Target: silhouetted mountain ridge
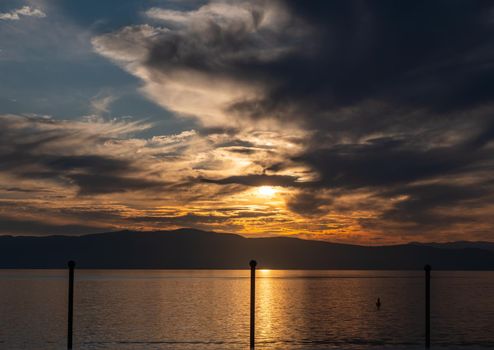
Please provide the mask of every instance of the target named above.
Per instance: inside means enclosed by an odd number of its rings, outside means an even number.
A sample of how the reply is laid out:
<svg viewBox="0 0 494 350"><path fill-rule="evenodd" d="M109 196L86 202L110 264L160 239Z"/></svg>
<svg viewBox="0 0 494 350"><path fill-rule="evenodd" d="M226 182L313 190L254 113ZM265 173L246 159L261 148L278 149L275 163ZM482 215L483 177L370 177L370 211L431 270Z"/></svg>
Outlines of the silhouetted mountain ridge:
<svg viewBox="0 0 494 350"><path fill-rule="evenodd" d="M294 269L422 269L424 264L431 264L434 269L465 270L494 270L494 251L477 247L473 242L469 245L465 242L457 243L413 243L400 245L372 247L301 239L288 237L247 238L234 234L219 233L190 229L181 229L170 231L158 231L148 232L124 231L94 234L83 236L51 236L41 237L11 236L0 236L0 268L64 268L68 260L76 260L78 268L149 268L172 269L239 269L248 267L248 260L257 259L261 268ZM489 241L479 247L489 247Z"/></svg>
<svg viewBox="0 0 494 350"><path fill-rule="evenodd" d="M457 249L474 248L492 251L494 252L494 242L480 241L456 241L452 242L447 242L441 243L435 242L425 243L413 242L409 244L414 244L418 245L429 246L444 249Z"/></svg>

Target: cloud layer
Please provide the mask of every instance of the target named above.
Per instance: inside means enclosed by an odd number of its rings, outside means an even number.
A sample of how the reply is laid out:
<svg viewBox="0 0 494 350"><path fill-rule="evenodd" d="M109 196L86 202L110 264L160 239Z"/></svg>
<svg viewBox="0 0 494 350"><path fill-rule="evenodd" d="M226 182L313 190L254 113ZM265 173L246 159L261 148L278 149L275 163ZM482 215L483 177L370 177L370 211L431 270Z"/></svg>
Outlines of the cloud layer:
<svg viewBox="0 0 494 350"><path fill-rule="evenodd" d="M292 155L293 151L283 150L294 148L294 136L280 133L239 132L234 135L222 132L200 134L193 129L178 134L144 137L139 135L152 128L152 124L130 120L104 120L96 116L90 116L78 121L63 121L41 116L2 115L0 119L2 126L0 133L0 217L5 223L2 227L3 233L45 234L63 231L63 228L71 228L68 233L82 233L84 226L90 231L121 228L154 229L189 226L222 230L247 230L259 218L279 216L281 198L271 199L272 203L263 203L264 199L257 196L256 191L236 183L235 174L260 172L270 159L282 160ZM296 176L266 176L256 183L270 182L288 184L296 180ZM219 179L223 176L230 176L233 180L228 183ZM288 222L290 213L284 213L283 222ZM266 139L271 139L271 145L263 144Z"/></svg>
<svg viewBox="0 0 494 350"><path fill-rule="evenodd" d="M37 184L49 181L72 191L68 198L104 198L112 202L104 225L150 228L180 226L191 226L256 234L299 234L303 236L366 243L424 240L492 239L494 122L493 105L494 78L492 38L494 34L494 6L491 2L441 1L369 2L359 1L212 1L191 11L153 7L142 12L142 22L92 37L93 50L141 80L141 94L178 117L195 120L197 128L175 135L138 136L144 129L153 130L147 123L100 120L112 99L105 96L92 102L97 120L71 123L4 115L9 124L2 139L7 147L4 173ZM261 186L274 186L278 192L268 199L256 190Z"/></svg>

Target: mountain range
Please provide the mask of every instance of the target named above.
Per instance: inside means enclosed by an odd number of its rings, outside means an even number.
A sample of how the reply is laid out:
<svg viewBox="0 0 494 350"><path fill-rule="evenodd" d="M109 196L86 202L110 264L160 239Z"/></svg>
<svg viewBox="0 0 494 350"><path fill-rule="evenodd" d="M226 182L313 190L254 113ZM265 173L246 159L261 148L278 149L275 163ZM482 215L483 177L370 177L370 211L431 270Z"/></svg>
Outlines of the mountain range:
<svg viewBox="0 0 494 350"><path fill-rule="evenodd" d="M42 237L22 236L0 236L0 268L64 268L69 260L76 260L78 268L125 269L239 269L248 268L248 264L251 259L257 259L260 268L287 269L422 269L425 264L430 264L435 270L494 270L494 243L486 242L414 243L386 246L365 246L344 244L285 237L253 238L246 238L239 235L201 231L193 229L180 229L171 231L124 231L78 236L46 236Z"/></svg>

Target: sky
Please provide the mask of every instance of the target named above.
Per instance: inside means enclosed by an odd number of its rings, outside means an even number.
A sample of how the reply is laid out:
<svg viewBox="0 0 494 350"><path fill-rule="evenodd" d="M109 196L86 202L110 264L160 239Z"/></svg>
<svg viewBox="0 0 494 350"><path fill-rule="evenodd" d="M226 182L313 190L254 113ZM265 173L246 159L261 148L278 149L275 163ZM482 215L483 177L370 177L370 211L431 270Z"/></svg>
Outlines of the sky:
<svg viewBox="0 0 494 350"><path fill-rule="evenodd" d="M494 240L494 2L478 0L412 1L292 1L264 0L213 1L176 0L114 1L13 0L0 2L0 234L22 235L81 234L119 230L163 230L187 227L240 234L251 237L280 235L358 244L389 244L418 241Z"/></svg>

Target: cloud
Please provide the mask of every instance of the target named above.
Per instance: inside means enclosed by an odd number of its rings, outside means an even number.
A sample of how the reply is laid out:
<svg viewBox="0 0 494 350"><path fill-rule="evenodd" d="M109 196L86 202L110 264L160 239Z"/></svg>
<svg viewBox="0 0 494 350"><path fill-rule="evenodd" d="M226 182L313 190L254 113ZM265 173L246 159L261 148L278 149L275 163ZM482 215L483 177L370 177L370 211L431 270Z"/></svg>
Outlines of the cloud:
<svg viewBox="0 0 494 350"><path fill-rule="evenodd" d="M303 29L294 25L296 21L278 1L263 2L251 2L244 1L236 3L214 2L205 5L194 11L176 11L154 8L146 12L148 17L162 21L165 27L156 27L148 24L125 27L118 31L93 38L93 44L95 51L115 61L144 82L143 93L158 104L181 115L197 118L206 127L230 126L235 127L246 124L239 118L234 120L228 111L229 105L245 99L257 99L264 93L262 81L257 84L250 78L231 75L242 66L271 62L282 56L289 54L294 47L293 42L299 40L303 34Z"/></svg>
<svg viewBox="0 0 494 350"><path fill-rule="evenodd" d="M47 16L44 12L38 9L30 7L31 6L23 6L23 7L4 13L0 13L0 20L20 20L22 15L23 16L28 17L43 18Z"/></svg>
<svg viewBox="0 0 494 350"><path fill-rule="evenodd" d="M116 156L103 151L98 152L94 148L122 135L143 130L150 126L141 123L133 122L107 122L101 121L69 122L57 121L49 118L31 117L24 117L8 115L0 117L3 127L0 133L0 171L20 178L45 180L54 181L66 186L74 185L78 187L78 194L94 194L133 190L144 188L156 187L160 181L133 178L140 172L133 159Z"/></svg>
<svg viewBox="0 0 494 350"><path fill-rule="evenodd" d="M201 179L201 181L206 183L221 184L237 184L249 186L267 186L265 185L274 186L296 186L297 177L293 176L273 175L259 175L253 174L251 175L247 175L233 176L225 178L219 179Z"/></svg>
<svg viewBox="0 0 494 350"><path fill-rule="evenodd" d="M118 97L112 95L108 95L104 94L106 95L98 95L94 97L91 101L91 108L95 115L101 115L108 114L110 111L110 106L117 98Z"/></svg>
<svg viewBox="0 0 494 350"><path fill-rule="evenodd" d="M332 203L332 197L328 196L323 193L308 189L310 190L306 190L300 191L291 196L287 200L287 207L292 211L296 213L304 216L313 217L320 217L325 215L329 212L329 208Z"/></svg>
<svg viewBox="0 0 494 350"><path fill-rule="evenodd" d="M2 228L2 233L7 233L13 235L78 235L103 232L109 229L108 227L91 225L90 223L85 225L83 224L52 224L36 220L28 220L24 218L20 219L5 217L0 216L0 224Z"/></svg>
<svg viewBox="0 0 494 350"><path fill-rule="evenodd" d="M194 129L162 136L146 122L108 118L114 94L98 94L91 102L92 116L73 121L34 116L0 116L0 192L26 210L25 216L38 207L40 216L56 216L60 225L80 225L82 220L95 220L100 227L164 228L188 225L254 234L299 234L309 237L365 242L376 240L383 242L492 236L493 187L492 182L494 139L492 40L494 28L491 16L494 5L488 2L416 1L412 2L284 1L212 1L187 10L154 7L143 11L140 24L130 25L91 38L92 49L142 81L141 93L179 118L193 118L196 122ZM279 192L269 201L256 195L255 187L264 185L279 186ZM16 217L8 208L7 203L3 215ZM75 207L71 213L61 207Z"/></svg>
<svg viewBox="0 0 494 350"><path fill-rule="evenodd" d="M319 184L324 186L345 188L349 189L367 187L388 187L410 183L416 181L430 179L440 176L457 175L474 172L474 167L491 166L490 150L481 148L475 149L454 145L422 148L416 144L407 144L405 140L393 139L371 139L365 143L336 145L328 148L317 148L294 160L307 163L318 171L321 177Z"/></svg>
<svg viewBox="0 0 494 350"><path fill-rule="evenodd" d="M327 230L355 236L367 235L382 239L406 239L407 234L453 235L458 231L484 235L490 225L487 213L492 209L490 175L494 169L493 96L494 69L490 63L494 55L491 43L494 27L491 16L494 6L488 2L379 2L318 1L306 2L289 1L214 1L189 11L152 8L144 12L150 23L127 27L92 39L95 51L112 60L142 80L142 94L178 115L194 118L200 123L199 135L222 135L222 143L212 143L216 154L235 156L238 165L245 161L250 166L238 167L227 175L212 171L227 165L216 158L207 158L195 168L205 171L196 179L228 188L269 184L283 186L291 191L285 198L285 208L306 218L316 217L328 219ZM478 225L482 217L486 225Z"/></svg>
<svg viewBox="0 0 494 350"><path fill-rule="evenodd" d="M151 124L130 120L107 119L92 116L75 120L58 120L44 116L2 115L0 119L0 194L4 201L0 201L0 214L19 222L40 223L40 230L49 231L49 227L91 226L112 229L132 228L137 229L159 229L186 226L205 228L209 225L217 230L249 231L256 222L270 220L281 214L275 204L266 205L251 187L257 183L271 183L284 186L293 183L298 177L285 175L270 176L260 174L272 162L278 162L297 151L296 143L298 135L259 131L238 131L232 134L219 131L200 134L192 129L176 134L142 137L143 132L149 132ZM266 226L274 233L289 218L284 212L276 225ZM3 233L22 232L16 225L2 228ZM218 183L231 182L227 188L200 179L220 179ZM236 152L235 147L245 147L253 152ZM244 173L254 174L249 178L234 177ZM250 204L246 205L246 197Z"/></svg>

